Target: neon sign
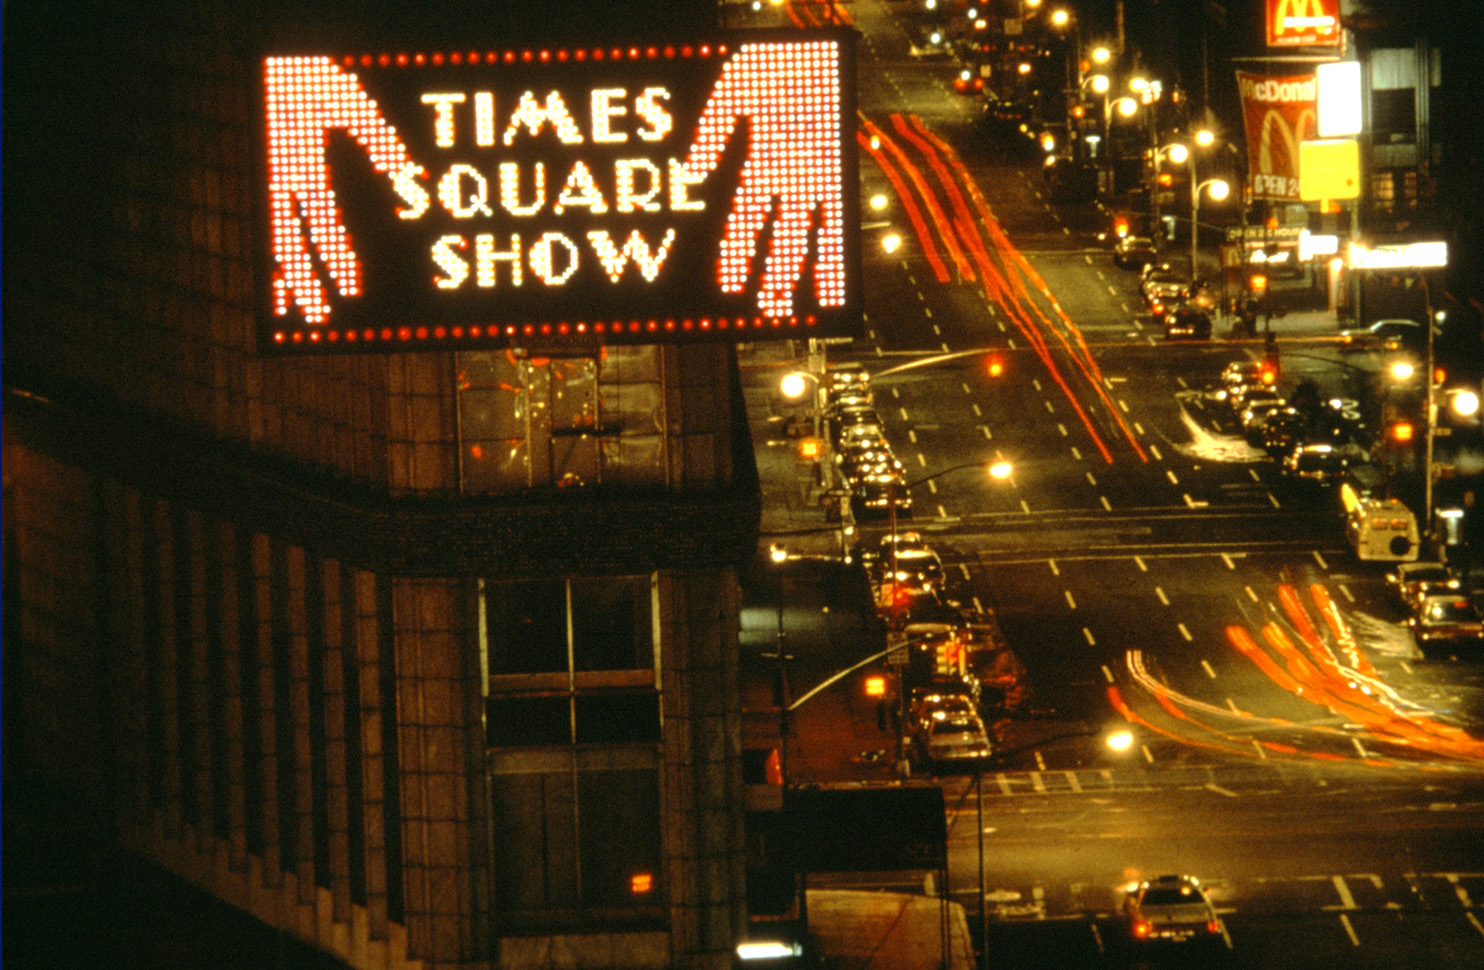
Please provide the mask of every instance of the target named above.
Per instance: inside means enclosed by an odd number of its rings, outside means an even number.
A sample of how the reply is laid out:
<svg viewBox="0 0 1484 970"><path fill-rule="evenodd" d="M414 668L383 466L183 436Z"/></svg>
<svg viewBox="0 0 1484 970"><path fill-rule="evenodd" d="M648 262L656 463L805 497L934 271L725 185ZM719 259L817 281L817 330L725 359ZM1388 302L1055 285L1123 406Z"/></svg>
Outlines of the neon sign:
<svg viewBox="0 0 1484 970"><path fill-rule="evenodd" d="M814 30L737 35L726 42L674 46L271 57L263 58L266 242L263 347L272 352L396 351L469 347L771 339L857 335L860 318L858 195L854 154L853 53L847 33Z"/></svg>
<svg viewBox="0 0 1484 970"><path fill-rule="evenodd" d="M1267 44L1271 47L1313 46L1336 46L1340 40L1339 0L1266 0Z"/></svg>

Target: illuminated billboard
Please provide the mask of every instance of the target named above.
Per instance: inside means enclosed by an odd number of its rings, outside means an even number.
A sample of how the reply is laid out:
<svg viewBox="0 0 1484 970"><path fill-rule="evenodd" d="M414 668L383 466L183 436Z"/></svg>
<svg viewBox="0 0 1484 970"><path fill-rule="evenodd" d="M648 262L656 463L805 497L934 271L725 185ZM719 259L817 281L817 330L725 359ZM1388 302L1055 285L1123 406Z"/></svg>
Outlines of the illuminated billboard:
<svg viewBox="0 0 1484 970"><path fill-rule="evenodd" d="M1238 88L1243 108L1249 170L1249 185L1252 197L1292 202L1300 201L1300 144L1315 136L1317 83L1314 74L1276 76L1237 71Z"/></svg>
<svg viewBox="0 0 1484 970"><path fill-rule="evenodd" d="M267 56L262 59L264 266L262 345L267 352L438 350L498 346L551 346L856 336L861 325L853 37L847 31L751 31L695 44Z"/></svg>
<svg viewBox="0 0 1484 970"><path fill-rule="evenodd" d="M1267 44L1271 47L1317 46L1334 47L1340 43L1340 0L1266 0Z"/></svg>

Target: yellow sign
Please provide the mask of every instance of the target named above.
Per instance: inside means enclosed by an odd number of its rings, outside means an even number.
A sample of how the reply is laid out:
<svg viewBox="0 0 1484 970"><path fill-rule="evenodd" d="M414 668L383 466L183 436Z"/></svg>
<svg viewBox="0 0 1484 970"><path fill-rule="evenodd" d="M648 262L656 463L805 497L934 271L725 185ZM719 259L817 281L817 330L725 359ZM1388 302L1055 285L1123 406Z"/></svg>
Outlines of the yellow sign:
<svg viewBox="0 0 1484 970"><path fill-rule="evenodd" d="M1307 201L1355 199L1359 197L1360 183L1359 153L1357 140L1352 139L1304 140L1299 146L1300 200Z"/></svg>

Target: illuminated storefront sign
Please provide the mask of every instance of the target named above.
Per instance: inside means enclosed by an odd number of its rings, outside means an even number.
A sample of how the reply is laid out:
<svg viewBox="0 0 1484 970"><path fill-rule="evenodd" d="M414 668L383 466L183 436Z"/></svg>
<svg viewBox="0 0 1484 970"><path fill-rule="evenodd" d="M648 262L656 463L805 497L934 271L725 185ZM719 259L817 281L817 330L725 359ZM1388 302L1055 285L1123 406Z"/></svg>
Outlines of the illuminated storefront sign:
<svg viewBox="0 0 1484 970"><path fill-rule="evenodd" d="M465 346L552 345L854 336L860 325L858 193L854 152L853 53L848 33L814 31L741 33L721 42L671 46L268 57L263 60L267 245L264 348L281 351L452 349Z"/></svg>
<svg viewBox="0 0 1484 970"><path fill-rule="evenodd" d="M1368 246L1358 243L1352 244L1349 251L1350 266L1357 269L1399 269L1438 268L1448 266L1447 243L1442 241L1419 242Z"/></svg>
<svg viewBox="0 0 1484 970"><path fill-rule="evenodd" d="M1306 46L1336 46L1340 39L1339 0L1266 0L1267 44L1273 47Z"/></svg>
<svg viewBox="0 0 1484 970"><path fill-rule="evenodd" d="M1242 102L1249 161L1249 181L1252 197L1296 202L1300 200L1300 143L1315 136L1317 82L1314 74L1290 76L1273 76L1237 71L1239 94Z"/></svg>

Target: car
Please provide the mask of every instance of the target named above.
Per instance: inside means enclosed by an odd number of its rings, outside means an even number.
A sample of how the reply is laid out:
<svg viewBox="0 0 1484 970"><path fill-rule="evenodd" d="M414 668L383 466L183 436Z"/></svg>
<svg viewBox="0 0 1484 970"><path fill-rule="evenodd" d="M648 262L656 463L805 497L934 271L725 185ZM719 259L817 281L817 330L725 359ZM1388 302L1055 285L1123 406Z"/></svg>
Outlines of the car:
<svg viewBox="0 0 1484 970"><path fill-rule="evenodd" d="M882 574L900 586L932 592L941 592L945 581L944 567L940 557L933 549L925 548L899 549L893 558L884 557L879 564Z"/></svg>
<svg viewBox="0 0 1484 970"><path fill-rule="evenodd" d="M882 536L871 551L871 556L878 560L889 560L894 552L929 549L930 547L920 533L914 530L890 532Z"/></svg>
<svg viewBox="0 0 1484 970"><path fill-rule="evenodd" d="M945 576L941 558L916 531L899 531L883 537L867 556L870 569L880 582L894 581L898 585L932 591L942 589Z"/></svg>
<svg viewBox="0 0 1484 970"><path fill-rule="evenodd" d="M865 475L852 484L852 504L857 518L889 516L894 513L900 516L910 515L913 503L910 491L906 486L905 475L900 472L888 472Z"/></svg>
<svg viewBox="0 0 1484 970"><path fill-rule="evenodd" d="M986 101L981 118L981 126L998 151L1006 155L1028 158L1040 154L1033 107L1027 103L1001 99L986 92Z"/></svg>
<svg viewBox="0 0 1484 970"><path fill-rule="evenodd" d="M1301 446L1293 450L1284 461L1283 473L1292 479L1323 485L1333 484L1344 476L1353 463L1358 463L1359 456L1354 450L1325 443L1314 443Z"/></svg>
<svg viewBox="0 0 1484 970"><path fill-rule="evenodd" d="M1165 333L1167 338L1209 339L1212 334L1212 320L1208 310L1191 301L1184 301L1165 314Z"/></svg>
<svg viewBox="0 0 1484 970"><path fill-rule="evenodd" d="M1224 367L1219 381L1223 387L1228 388L1245 384L1254 384L1261 383L1262 367L1262 362L1250 359L1243 359L1230 362Z"/></svg>
<svg viewBox="0 0 1484 970"><path fill-rule="evenodd" d="M981 119L982 124L993 133L1012 135L1024 135L1033 120L1034 110L1032 106L1024 102L1005 100L992 96L985 103Z"/></svg>
<svg viewBox="0 0 1484 970"><path fill-rule="evenodd" d="M1257 402L1264 401L1283 403L1282 395L1270 386L1260 383L1240 385L1231 390L1227 397L1227 402L1234 413L1238 416L1249 407Z"/></svg>
<svg viewBox="0 0 1484 970"><path fill-rule="evenodd" d="M1443 562L1421 560L1412 562L1402 562L1387 576L1388 584L1393 587L1404 605L1412 609L1420 598L1429 595L1457 593L1462 584L1458 577L1454 576Z"/></svg>
<svg viewBox="0 0 1484 970"><path fill-rule="evenodd" d="M1423 595L1416 599L1412 613L1407 622L1420 649L1427 655L1429 648L1484 647L1484 618L1468 597L1459 592L1437 592Z"/></svg>
<svg viewBox="0 0 1484 970"><path fill-rule="evenodd" d="M983 77L975 73L970 69L964 68L956 76L954 82L954 88L957 93L964 94L981 94L985 89L985 82Z"/></svg>
<svg viewBox="0 0 1484 970"><path fill-rule="evenodd" d="M930 688L914 690L911 708L911 724L914 731L919 730L935 719L941 720L951 717L979 715L975 701L968 695L961 693L940 693Z"/></svg>
<svg viewBox="0 0 1484 970"><path fill-rule="evenodd" d="M830 394L850 388L856 388L869 391L870 385L870 374L863 364L851 362L846 362L828 368L826 374L826 384L827 390Z"/></svg>
<svg viewBox="0 0 1484 970"><path fill-rule="evenodd" d="M984 722L975 709L964 710L960 707L946 708L932 711L917 727L915 741L919 756L930 768L939 769L968 766L986 761L992 754L992 746Z"/></svg>
<svg viewBox="0 0 1484 970"><path fill-rule="evenodd" d="M1262 440L1263 426L1269 416L1284 409L1286 403L1281 399L1275 400L1264 397L1250 401L1240 414L1239 419L1244 438L1254 445Z"/></svg>
<svg viewBox="0 0 1484 970"><path fill-rule="evenodd" d="M868 482L902 472L902 465L893 457L889 456L884 458L877 457L867 460L859 460L852 464L843 464L839 470L846 487L854 490L862 487Z"/></svg>
<svg viewBox="0 0 1484 970"><path fill-rule="evenodd" d="M1398 318L1377 320L1366 327L1342 330L1339 335L1341 344L1360 349L1384 349L1393 350L1404 346L1417 349L1426 345L1427 331L1423 324L1414 320Z"/></svg>
<svg viewBox="0 0 1484 970"><path fill-rule="evenodd" d="M1126 269L1141 268L1155 262L1158 258L1152 238L1143 236L1125 235L1118 240L1113 249L1113 260L1118 267Z"/></svg>
<svg viewBox="0 0 1484 970"><path fill-rule="evenodd" d="M1271 458L1280 459L1301 444L1309 421L1303 413L1292 407L1279 407L1267 413L1262 419L1257 435L1260 445Z"/></svg>
<svg viewBox="0 0 1484 970"><path fill-rule="evenodd" d="M1193 876L1170 874L1137 882L1126 887L1121 912L1129 940L1136 947L1166 946L1229 951L1232 947L1228 932L1204 886Z"/></svg>
<svg viewBox="0 0 1484 970"><path fill-rule="evenodd" d="M1079 162L1064 155L1048 154L1043 165L1043 175L1048 185L1048 195L1052 202L1076 204L1091 201L1097 196L1098 172L1095 166ZM1063 136L1042 130L1042 149L1049 145L1046 139L1049 133L1054 146L1066 144Z"/></svg>
<svg viewBox="0 0 1484 970"><path fill-rule="evenodd" d="M921 26L912 36L909 43L909 54L915 58L947 58L951 53L951 47L946 30L931 26Z"/></svg>
<svg viewBox="0 0 1484 970"><path fill-rule="evenodd" d="M841 413L854 408L868 408L872 406L872 396L868 388L861 386L851 386L827 392L827 402L825 410L826 415Z"/></svg>
<svg viewBox="0 0 1484 970"><path fill-rule="evenodd" d="M1147 306L1152 308L1157 304L1172 305L1187 297L1189 284L1184 275L1175 270L1167 268L1155 271L1146 276L1141 284L1141 293Z"/></svg>
<svg viewBox="0 0 1484 970"><path fill-rule="evenodd" d="M885 438L885 430L879 416L872 407L867 406L845 409L830 415L829 425L832 439L835 446L839 449L853 440L863 438Z"/></svg>
<svg viewBox="0 0 1484 970"><path fill-rule="evenodd" d="M1210 396L1217 401L1227 401L1233 393L1240 388L1262 386L1262 367L1259 361L1244 359L1228 363L1224 368L1215 386L1210 392Z"/></svg>
<svg viewBox="0 0 1484 970"><path fill-rule="evenodd" d="M865 469L878 464L885 464L900 468L900 464L896 459L889 443L883 436L878 435L855 436L841 443L834 451L834 457L842 472L857 469Z"/></svg>

